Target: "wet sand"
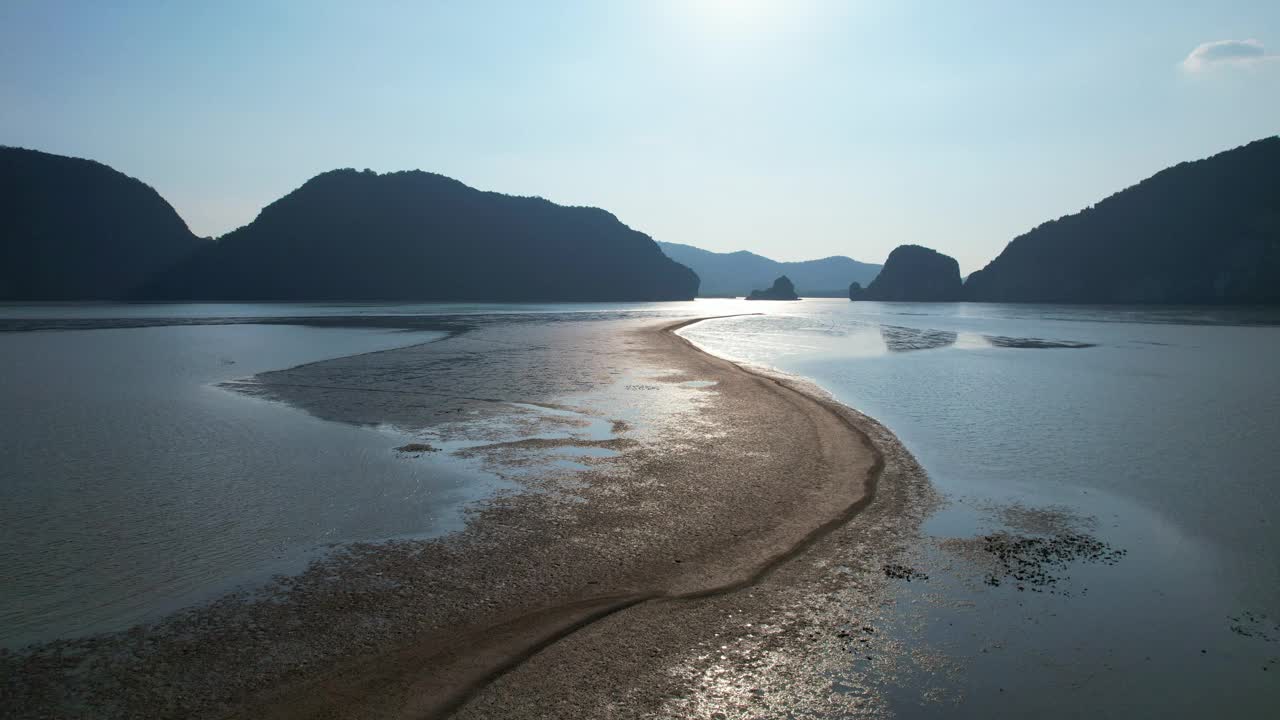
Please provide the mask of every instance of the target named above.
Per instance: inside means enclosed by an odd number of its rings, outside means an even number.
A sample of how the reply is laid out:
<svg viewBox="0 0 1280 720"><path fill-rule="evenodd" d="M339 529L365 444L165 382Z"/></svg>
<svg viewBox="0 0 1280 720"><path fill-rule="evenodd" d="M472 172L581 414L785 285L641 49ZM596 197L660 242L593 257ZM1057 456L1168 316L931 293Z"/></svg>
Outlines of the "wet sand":
<svg viewBox="0 0 1280 720"><path fill-rule="evenodd" d="M574 335L578 358L552 381L526 367L501 369L510 386L489 375L485 393L467 393L427 372L412 392L404 389L405 368L454 363L462 345L390 351L259 377L251 390L335 420L416 424L435 447L469 436L463 450L518 479L529 490L498 497L475 510L465 530L445 539L352 545L261 592L242 594L132 632L42 646L31 653L2 655L6 716L161 717L636 717L788 712L863 701L830 689L815 636L840 637L829 615L816 609L833 589L856 590L871 611L883 598L885 578L875 570L909 545L932 498L921 470L886 429L795 379L771 376L703 353L676 333L690 322L599 323ZM492 419L509 423L507 402L549 399L608 422L609 439L580 434L477 441L476 425ZM542 393L521 390L520 377L550 384ZM567 452L574 462L547 465L546 453ZM735 683L714 693L707 674ZM530 358L529 346L514 346L510 357ZM463 336L448 342L486 343L498 340ZM354 364L365 380L352 384ZM561 347L551 365L566 363ZM609 453L582 457L584 448Z"/></svg>

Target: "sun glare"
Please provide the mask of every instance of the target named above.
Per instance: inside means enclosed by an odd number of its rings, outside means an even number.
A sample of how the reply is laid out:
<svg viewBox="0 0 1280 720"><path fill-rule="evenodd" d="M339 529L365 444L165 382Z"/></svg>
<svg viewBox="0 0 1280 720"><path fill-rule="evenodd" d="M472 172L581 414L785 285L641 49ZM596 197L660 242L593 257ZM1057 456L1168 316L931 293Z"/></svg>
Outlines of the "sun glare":
<svg viewBox="0 0 1280 720"><path fill-rule="evenodd" d="M749 26L765 22L780 11L785 4L777 0L695 0L691 4L695 10L706 22L721 26Z"/></svg>

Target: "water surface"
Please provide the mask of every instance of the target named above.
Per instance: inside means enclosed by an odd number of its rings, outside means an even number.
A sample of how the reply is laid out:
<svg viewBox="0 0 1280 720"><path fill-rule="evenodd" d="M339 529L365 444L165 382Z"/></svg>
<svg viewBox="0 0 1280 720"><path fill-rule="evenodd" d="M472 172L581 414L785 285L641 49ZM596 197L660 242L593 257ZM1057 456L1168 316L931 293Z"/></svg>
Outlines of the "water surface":
<svg viewBox="0 0 1280 720"><path fill-rule="evenodd" d="M946 673L925 662L900 664L881 680L903 716L1082 715L1260 716L1280 706L1280 474L1280 331L1274 314L1261 311L873 303L808 300L767 316L719 320L690 327L684 334L712 352L810 377L846 403L884 422L913 450L949 503L925 524L929 536L913 556L921 577L901 582L893 631L914 651L958 660L962 670ZM1057 582L985 582L986 566L965 556L974 539L995 532L1043 538L1081 532L1125 553L1114 565L1083 559L1062 564Z"/></svg>
<svg viewBox="0 0 1280 720"><path fill-rule="evenodd" d="M0 574L6 579L0 599L0 642L7 645L125 627L278 571L295 570L325 544L411 533L436 534L458 527L457 507L487 490L484 476L442 463L407 462L392 450L406 438L388 429L329 423L282 404L252 399L217 384L275 368L436 340L444 334L253 325L220 325L0 334L0 432L4 445L0 489Z"/></svg>

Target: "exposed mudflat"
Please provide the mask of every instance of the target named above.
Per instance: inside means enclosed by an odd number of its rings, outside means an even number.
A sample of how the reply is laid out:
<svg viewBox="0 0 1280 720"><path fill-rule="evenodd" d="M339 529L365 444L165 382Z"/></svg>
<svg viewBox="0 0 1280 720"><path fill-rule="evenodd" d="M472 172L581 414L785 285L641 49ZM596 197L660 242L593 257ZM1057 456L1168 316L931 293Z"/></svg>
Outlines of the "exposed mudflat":
<svg viewBox="0 0 1280 720"><path fill-rule="evenodd" d="M831 590L857 588L871 614L888 579L881 570L910 539L928 505L929 490L918 467L884 428L793 380L766 377L704 354L652 320L494 325L429 344L317 363L243 380L236 389L295 405L327 420L395 426L442 453L471 458L519 487L474 507L464 531L433 540L407 540L340 546L299 574L127 632L50 644L0 656L6 717L412 717L684 716L709 703L712 676L730 675L752 688L725 688L730 704L766 696L774 708L826 707L835 698L812 651L811 635L835 638L840 630L809 611ZM400 453L411 463L418 448Z"/></svg>
<svg viewBox="0 0 1280 720"><path fill-rule="evenodd" d="M278 339L298 332L333 336L317 348L341 347L347 333L294 327L218 328L248 323L436 330L371 354L367 346L262 364L243 352L208 373L228 392L200 386L209 396L254 409L236 424L267 449L292 435L261 433L302 419L335 441L279 456L280 475L234 488L245 511L289 506L292 517L270 512L272 529L333 520L333 508L362 508L361 533L306 536L395 539L324 547L309 570L132 631L0 653L0 715L8 717L577 717L744 718L1266 715L1278 698L1280 627L1276 619L1268 440L1278 396L1260 373L1277 348L1274 330L1167 322L1147 313L1069 308L891 306L816 301L693 325L678 332L717 355L803 374L891 424L930 467L940 500L902 445L883 428L793 378L717 364L655 330L689 316L755 311L754 303L643 308L247 308L243 317L205 317L221 308L180 309L187 319L149 319L152 309L112 308L89 313L126 319L20 320L18 330L197 323L181 337ZM167 566L194 573L222 536L204 553L166 556ZM475 493L441 496L448 475ZM34 333L27 346L46 347L58 333ZM18 575L30 588L42 575Z"/></svg>

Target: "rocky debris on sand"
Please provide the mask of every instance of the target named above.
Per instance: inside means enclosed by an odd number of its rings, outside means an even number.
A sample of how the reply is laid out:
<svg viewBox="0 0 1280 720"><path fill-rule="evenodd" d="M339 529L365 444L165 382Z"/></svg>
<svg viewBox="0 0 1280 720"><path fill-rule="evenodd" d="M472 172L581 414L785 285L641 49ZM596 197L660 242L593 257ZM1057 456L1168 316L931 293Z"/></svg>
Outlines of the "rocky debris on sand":
<svg viewBox="0 0 1280 720"><path fill-rule="evenodd" d="M1255 613L1246 609L1238 615L1230 618L1231 622L1230 628L1232 632L1243 637L1257 638L1267 642L1275 642L1280 641L1280 623L1271 619L1264 613Z"/></svg>
<svg viewBox="0 0 1280 720"><path fill-rule="evenodd" d="M909 566L896 563L888 563L883 566L883 570L886 577L893 579L903 579L909 582L913 580L927 580L929 576L925 573L919 571Z"/></svg>
<svg viewBox="0 0 1280 720"><path fill-rule="evenodd" d="M1128 552L1123 549L1117 549L1087 534L1070 533L1046 537L1022 536L1000 532L980 537L983 549L996 560L996 566L985 578L986 585L999 586L1011 579L1020 591L1028 589L1034 592L1057 592L1051 588L1068 577L1062 573L1071 562L1087 562L1114 565Z"/></svg>

